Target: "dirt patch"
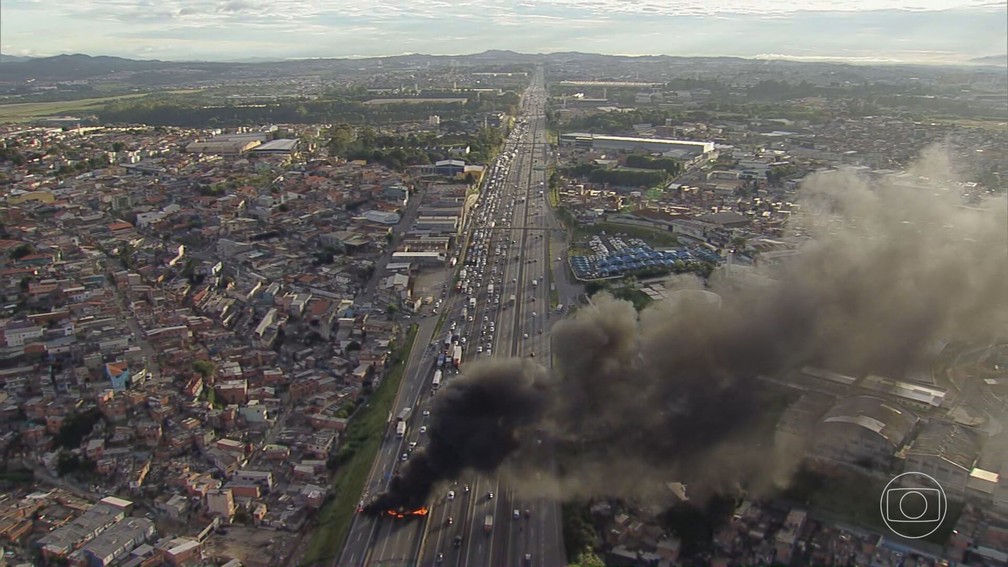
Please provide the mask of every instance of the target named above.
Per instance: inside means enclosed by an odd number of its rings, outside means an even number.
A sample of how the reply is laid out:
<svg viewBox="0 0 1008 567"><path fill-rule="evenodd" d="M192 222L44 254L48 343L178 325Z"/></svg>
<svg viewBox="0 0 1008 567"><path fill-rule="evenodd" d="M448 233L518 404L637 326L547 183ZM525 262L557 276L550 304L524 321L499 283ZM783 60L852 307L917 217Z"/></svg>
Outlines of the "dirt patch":
<svg viewBox="0 0 1008 567"><path fill-rule="evenodd" d="M248 567L269 567L283 564L291 550L291 544L296 541L298 535L286 532L252 528L241 526L226 526L226 534L219 534L211 536L205 543L205 555L212 557L231 559L238 559Z"/></svg>
<svg viewBox="0 0 1008 567"><path fill-rule="evenodd" d="M414 296L419 297L434 296L435 298L440 297L442 290L442 286L449 283L449 279L453 272L446 269L438 269L436 270L424 271L417 275L414 284Z"/></svg>

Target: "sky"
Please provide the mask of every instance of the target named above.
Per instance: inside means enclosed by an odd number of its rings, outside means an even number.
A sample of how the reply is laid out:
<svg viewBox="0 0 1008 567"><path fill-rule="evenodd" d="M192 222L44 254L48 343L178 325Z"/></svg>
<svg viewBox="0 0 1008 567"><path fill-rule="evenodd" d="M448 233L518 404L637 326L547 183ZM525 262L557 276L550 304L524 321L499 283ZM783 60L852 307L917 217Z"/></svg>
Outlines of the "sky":
<svg viewBox="0 0 1008 567"><path fill-rule="evenodd" d="M887 62L954 63L976 57L1002 55L1008 50L1008 5L1002 0L751 0L486 0L281 0L1 0L0 5L0 52L10 55L49 56L68 52L147 59L231 61L261 58L346 57L385 56L407 53L462 54L502 48L530 54L566 51L632 55L730 56Z"/></svg>

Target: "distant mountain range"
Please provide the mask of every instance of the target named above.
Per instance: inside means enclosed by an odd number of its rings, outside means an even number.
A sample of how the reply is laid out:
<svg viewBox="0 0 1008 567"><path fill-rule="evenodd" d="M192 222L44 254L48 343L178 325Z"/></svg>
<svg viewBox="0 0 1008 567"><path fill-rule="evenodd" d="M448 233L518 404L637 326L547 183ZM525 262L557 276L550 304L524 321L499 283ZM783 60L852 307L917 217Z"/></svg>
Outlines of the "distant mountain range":
<svg viewBox="0 0 1008 567"><path fill-rule="evenodd" d="M535 56L499 51L488 51L480 54L457 56L406 55L360 59L322 59L266 60L234 62L137 60L117 57L72 54L38 58L30 58L4 55L0 56L0 83L13 83L31 80L39 81L114 80L136 85L154 85L202 81L237 74L280 76L293 76L311 72L320 73L356 69L368 62L399 66L422 65L439 60L451 59L464 65L504 64L530 62Z"/></svg>
<svg viewBox="0 0 1008 567"><path fill-rule="evenodd" d="M1002 55L997 55L973 58L968 61L975 64L989 65L1008 66L1008 54L1004 54Z"/></svg>
<svg viewBox="0 0 1008 567"><path fill-rule="evenodd" d="M543 54L525 54L504 50L490 50L479 53L464 55L437 55L409 54L385 57L351 58L322 58L287 60L247 60L243 62L177 61L139 60L116 57L73 54L50 57L32 58L0 54L0 84L22 84L27 81L49 82L66 81L97 81L106 80L137 87L188 84L251 77L342 76L361 73L366 68L388 69L418 67L450 61L461 66L516 65L538 62L563 63L613 64L624 60L642 63L664 64L731 63L768 65L767 61L728 57L679 57L663 55L633 57L571 52ZM1008 55L975 58L971 62L978 65L1004 65L1008 60ZM816 65L820 64L780 60L774 64L791 65Z"/></svg>
<svg viewBox="0 0 1008 567"><path fill-rule="evenodd" d="M0 64L19 62L24 62L32 59L31 57L17 56L0 53Z"/></svg>

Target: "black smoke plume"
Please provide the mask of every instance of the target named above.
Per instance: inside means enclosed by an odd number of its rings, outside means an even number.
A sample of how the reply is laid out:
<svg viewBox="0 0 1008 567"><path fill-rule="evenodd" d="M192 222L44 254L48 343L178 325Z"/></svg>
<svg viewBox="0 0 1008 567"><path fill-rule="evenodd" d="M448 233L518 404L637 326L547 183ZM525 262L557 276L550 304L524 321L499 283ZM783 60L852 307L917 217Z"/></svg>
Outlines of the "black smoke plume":
<svg viewBox="0 0 1008 567"><path fill-rule="evenodd" d="M393 477L388 490L368 505L368 511L378 513L389 510L412 510L423 506L435 481L455 477L467 468L488 473L496 470L506 458L519 447L523 429L540 422L549 400L544 369L528 360L502 359L475 363L468 367L466 373L445 386L433 400L428 432L429 442L425 448L415 451L402 468L399 475Z"/></svg>
<svg viewBox="0 0 1008 567"><path fill-rule="evenodd" d="M797 200L800 208L782 239L792 242L795 254L779 262L762 261L758 269L733 267L717 270L707 285L717 296L687 292L637 313L630 304L602 293L573 317L554 325L551 335L555 366L548 381L538 366L513 362L473 368L473 373L438 393L428 453L410 463L387 497L388 502L423 502L435 480L452 477L466 468L493 471L519 446L515 431L532 426L548 430L558 441L566 466L556 487L565 494L640 496L645 489L682 480L699 496L745 483L749 487L786 480L792 460L753 435L768 403L760 377L780 377L809 363L857 376L874 373L902 379L931 365L936 345L952 340L990 340L1008 326L1008 216L1004 196L966 199L963 186L946 181L941 153L931 153L905 177L875 180L839 171L813 175L804 182Z"/></svg>

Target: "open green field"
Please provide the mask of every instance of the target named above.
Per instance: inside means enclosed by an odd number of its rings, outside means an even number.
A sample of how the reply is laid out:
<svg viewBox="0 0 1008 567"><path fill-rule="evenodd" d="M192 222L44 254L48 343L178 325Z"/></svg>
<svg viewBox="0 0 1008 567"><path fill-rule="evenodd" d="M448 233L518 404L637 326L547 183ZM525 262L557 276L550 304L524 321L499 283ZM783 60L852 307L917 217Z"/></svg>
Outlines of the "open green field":
<svg viewBox="0 0 1008 567"><path fill-rule="evenodd" d="M312 565L328 561L338 553L350 525L369 473L388 427L388 416L394 403L417 332L417 325L412 325L402 344L396 348L391 369L376 391L370 398L366 407L351 420L339 456L341 463L337 469L332 498L319 513L317 525L301 565Z"/></svg>
<svg viewBox="0 0 1008 567"><path fill-rule="evenodd" d="M130 94L65 101L0 104L0 122L17 122L28 121L50 116L58 116L58 115L95 112L103 108L107 103L145 97L153 93L135 93ZM198 88L187 90L159 91L159 94L188 94L199 92Z"/></svg>

